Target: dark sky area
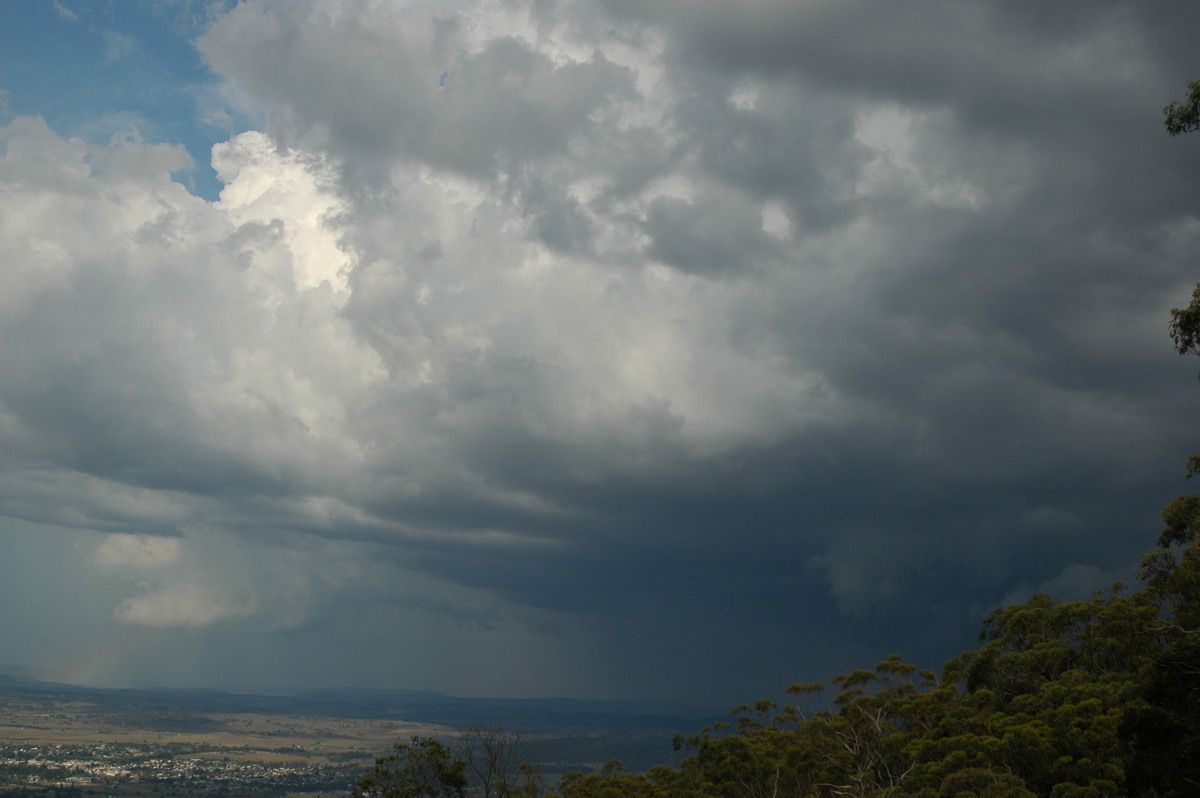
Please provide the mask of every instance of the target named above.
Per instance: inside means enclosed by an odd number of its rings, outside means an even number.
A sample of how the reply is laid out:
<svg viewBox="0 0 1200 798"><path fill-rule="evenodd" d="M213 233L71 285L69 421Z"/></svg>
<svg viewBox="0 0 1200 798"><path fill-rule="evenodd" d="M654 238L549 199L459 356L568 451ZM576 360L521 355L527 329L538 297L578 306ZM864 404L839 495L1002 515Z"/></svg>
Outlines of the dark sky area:
<svg viewBox="0 0 1200 798"><path fill-rule="evenodd" d="M1185 304L1200 274L1200 137L1168 138L1161 109L1200 77L1200 5L1182 2L840 2L673 0L248 0L236 3L37 0L0 6L0 673L89 684L281 689L338 685L437 689L459 695L654 698L730 706L874 662L895 651L928 668L973 645L981 618L1036 591L1080 599L1132 573L1160 530L1159 508L1183 490L1185 456L1200 449L1194 425L1200 364L1175 355L1167 331L1170 308Z"/></svg>

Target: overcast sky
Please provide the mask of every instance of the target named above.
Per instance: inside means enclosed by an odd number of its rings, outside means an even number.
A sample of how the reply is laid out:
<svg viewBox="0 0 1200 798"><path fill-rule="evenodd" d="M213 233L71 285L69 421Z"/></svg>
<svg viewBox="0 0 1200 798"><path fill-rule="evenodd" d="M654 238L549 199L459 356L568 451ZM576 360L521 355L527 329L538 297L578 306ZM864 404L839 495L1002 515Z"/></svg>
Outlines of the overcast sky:
<svg viewBox="0 0 1200 798"><path fill-rule="evenodd" d="M1174 355L1166 323L1200 277L1200 138L1167 138L1160 109L1200 76L1200 6L1191 2L840 2L686 0L248 0L242 3L33 0L0 5L0 672L87 684L227 687L404 686L466 695L660 698L732 706L898 653L927 668L973 645L981 617L1040 589L1067 600L1127 579L1160 530L1159 508L1186 489L1184 458L1197 449L1198 363Z"/></svg>

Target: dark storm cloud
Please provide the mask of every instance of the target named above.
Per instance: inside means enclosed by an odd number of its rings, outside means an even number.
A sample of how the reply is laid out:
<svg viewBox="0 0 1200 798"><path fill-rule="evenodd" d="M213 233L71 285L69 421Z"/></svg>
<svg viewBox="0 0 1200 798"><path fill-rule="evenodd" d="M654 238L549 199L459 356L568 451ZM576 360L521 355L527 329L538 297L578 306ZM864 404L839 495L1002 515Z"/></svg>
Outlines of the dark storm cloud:
<svg viewBox="0 0 1200 798"><path fill-rule="evenodd" d="M871 662L898 647L928 666L965 645L989 608L1021 590L1091 591L1088 581L1127 573L1155 536L1155 509L1177 492L1196 369L1171 354L1165 315L1194 282L1197 148L1160 132L1157 113L1200 65L1177 32L1196 12L1171 6L950 3L624 3L395 7L320 1L242 3L198 42L242 105L264 108L268 126L218 147L215 166L228 186L217 204L175 191L167 152L139 142L83 149L26 120L6 129L3 257L21 266L21 303L0 303L0 434L8 452L0 494L7 515L65 526L170 537L172 544L109 537L95 560L105 574L139 573L142 590L117 604L116 619L150 628L211 627L216 641L262 628L267 649L294 652L298 637L360 646L351 681L407 680L467 693L498 659L527 670L498 689L647 694L740 698ZM333 662L286 667L292 680L328 678Z"/></svg>
<svg viewBox="0 0 1200 798"><path fill-rule="evenodd" d="M757 206L742 202L713 198L699 205L671 197L658 197L649 203L643 228L653 241L645 252L649 257L688 272L704 275L736 274L752 267L756 260L771 253L775 248L770 236L763 231L761 214Z"/></svg>

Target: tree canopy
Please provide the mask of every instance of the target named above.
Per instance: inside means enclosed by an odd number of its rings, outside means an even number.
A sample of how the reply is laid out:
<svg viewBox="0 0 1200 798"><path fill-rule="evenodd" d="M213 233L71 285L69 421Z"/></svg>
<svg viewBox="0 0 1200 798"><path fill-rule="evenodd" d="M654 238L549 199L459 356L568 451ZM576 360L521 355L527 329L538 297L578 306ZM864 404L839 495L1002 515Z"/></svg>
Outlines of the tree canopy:
<svg viewBox="0 0 1200 798"><path fill-rule="evenodd" d="M396 743L394 754L377 759L373 770L359 782L353 792L355 798L455 798L466 795L467 782L464 761L455 757L447 746L435 738L414 736L408 743Z"/></svg>
<svg viewBox="0 0 1200 798"><path fill-rule="evenodd" d="M1189 93L1186 100L1181 103L1174 101L1164 107L1165 125L1168 135L1175 136L1200 129L1200 81L1193 81L1188 84Z"/></svg>

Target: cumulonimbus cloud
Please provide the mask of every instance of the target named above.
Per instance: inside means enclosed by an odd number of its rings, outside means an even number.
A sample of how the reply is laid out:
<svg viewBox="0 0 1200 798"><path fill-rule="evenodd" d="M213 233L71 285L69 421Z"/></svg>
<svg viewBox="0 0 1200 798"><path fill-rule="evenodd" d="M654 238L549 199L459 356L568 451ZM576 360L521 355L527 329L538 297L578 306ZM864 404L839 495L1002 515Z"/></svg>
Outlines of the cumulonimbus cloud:
<svg viewBox="0 0 1200 798"><path fill-rule="evenodd" d="M1113 521L1149 507L1189 384L1171 388L1163 312L1188 284L1197 228L1179 208L1196 199L1162 149L1141 85L1165 67L1145 45L1164 24L1150 15L1062 20L1057 39L1001 3L943 10L955 36L939 35L922 13L877 2L865 16L832 3L697 4L685 13L675 2L390 4L355 0L239 3L196 43L233 98L256 108L265 123L216 145L212 163L224 189L213 203L190 194L171 175L189 167L186 152L130 135L103 145L61 136L37 118L16 118L0 130L0 510L11 517L102 533L92 564L145 580L115 617L142 626L309 628L346 614L420 607L478 628L554 629L575 640L581 628L687 629L696 617L725 618L721 640L736 640L740 617L818 632L822 612L861 620L980 605L1020 583L1045 584L1071 562L1062 551L1088 538L1105 574L1133 550ZM1023 59L974 58L1019 41Z"/></svg>

